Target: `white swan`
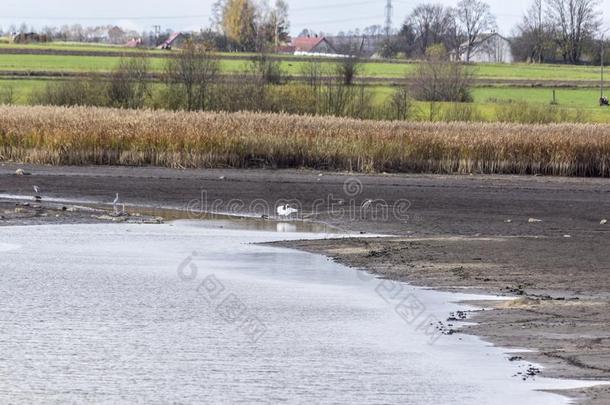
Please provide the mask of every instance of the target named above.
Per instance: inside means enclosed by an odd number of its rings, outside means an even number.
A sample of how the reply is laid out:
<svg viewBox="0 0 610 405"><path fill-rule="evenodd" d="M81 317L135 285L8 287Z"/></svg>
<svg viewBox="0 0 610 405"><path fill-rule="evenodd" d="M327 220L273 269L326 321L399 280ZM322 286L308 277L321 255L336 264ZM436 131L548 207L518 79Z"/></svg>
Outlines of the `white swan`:
<svg viewBox="0 0 610 405"><path fill-rule="evenodd" d="M290 207L288 204L284 204L286 205L282 205L277 208L277 212L278 216L282 216L284 217L289 216L293 214L298 213L298 209Z"/></svg>

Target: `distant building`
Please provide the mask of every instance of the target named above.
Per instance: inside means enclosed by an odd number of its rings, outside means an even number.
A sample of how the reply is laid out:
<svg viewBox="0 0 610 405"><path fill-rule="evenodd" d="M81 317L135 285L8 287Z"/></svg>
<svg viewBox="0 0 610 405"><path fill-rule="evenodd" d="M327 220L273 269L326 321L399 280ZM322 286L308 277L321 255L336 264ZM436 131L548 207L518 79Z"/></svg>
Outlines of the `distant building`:
<svg viewBox="0 0 610 405"><path fill-rule="evenodd" d="M328 40L340 54L352 54L364 58L374 58L378 57L383 45L389 38L384 35L343 35L339 36L326 37Z"/></svg>
<svg viewBox="0 0 610 405"><path fill-rule="evenodd" d="M287 50L294 48L293 54L337 54L337 52L333 45L323 36L302 36L302 37L293 38L290 48L284 48Z"/></svg>
<svg viewBox="0 0 610 405"><path fill-rule="evenodd" d="M143 46L143 42L141 38L133 38L125 44L126 47L131 48L137 48Z"/></svg>
<svg viewBox="0 0 610 405"><path fill-rule="evenodd" d="M13 35L12 39L14 43L23 44L31 43L36 42L50 42L49 37L44 34L38 34L32 32L28 33L23 32Z"/></svg>
<svg viewBox="0 0 610 405"><path fill-rule="evenodd" d="M180 32L175 32L170 35L162 44L157 47L159 49L163 49L170 50L174 48L180 48L183 44L186 39L186 36Z"/></svg>
<svg viewBox="0 0 610 405"><path fill-rule="evenodd" d="M510 41L504 37L497 33L492 33L488 34L482 34L476 42L470 54L470 62L479 63L512 63L514 59L512 53ZM466 62L466 52L467 44L465 43L460 46L461 60Z"/></svg>
<svg viewBox="0 0 610 405"><path fill-rule="evenodd" d="M290 44L286 44L288 45L280 45L276 48L276 52L282 54L294 54L296 50L296 47Z"/></svg>

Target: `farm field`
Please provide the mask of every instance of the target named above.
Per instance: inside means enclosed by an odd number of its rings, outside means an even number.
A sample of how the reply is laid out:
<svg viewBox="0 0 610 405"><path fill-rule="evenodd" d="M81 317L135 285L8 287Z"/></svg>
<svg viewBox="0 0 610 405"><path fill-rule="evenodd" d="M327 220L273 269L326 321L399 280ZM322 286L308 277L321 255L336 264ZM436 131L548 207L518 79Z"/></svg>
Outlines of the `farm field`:
<svg viewBox="0 0 610 405"><path fill-rule="evenodd" d="M472 93L474 102L470 104L476 111L476 120L495 121L498 113L507 103L524 102L540 105L550 105L554 88L556 104L561 108L573 111L582 110L586 115L586 121L605 123L610 122L610 109L598 107L599 89L594 87L599 77L599 67L590 66L540 65L522 64L482 64L470 66L476 79L480 79ZM115 46L74 43L54 43L29 45L0 44L0 103L7 99L6 92L10 93L10 102L19 105L29 104L31 94L44 89L49 80L62 80L58 78L45 77L45 71L48 75L108 73L115 68L123 54L128 55L136 51L147 54L151 69L156 74L163 73L169 51L133 49ZM382 106L388 101L395 89L391 84L412 74L417 66L415 62L399 61L387 62L373 61L362 64L359 77L373 80L369 84L375 105ZM219 54L221 61L221 71L225 74L241 73L248 69L248 58L253 54ZM443 111L450 107L451 103L436 103L414 102L415 119L442 120ZM286 75L299 76L307 62L291 56L282 56L282 68ZM36 50L55 51L77 51L88 52L83 55L41 54ZM1 53L6 49L32 51L32 53ZM323 61L326 71L332 71L334 61ZM156 82L153 86L153 93L157 93L162 85ZM436 108L439 114L434 118L430 108ZM11 76L11 72L20 72L20 76ZM21 76L31 74L38 76L30 78ZM107 56L109 52L116 52L116 56ZM375 85L375 79L381 80Z"/></svg>
<svg viewBox="0 0 610 405"><path fill-rule="evenodd" d="M0 71L101 72L109 72L118 62L121 56L98 56L90 55L84 56L41 54L0 54ZM488 65L478 65L471 67L476 78L491 80L495 79L502 80L571 81L595 81L599 79L600 69L595 66L537 65L525 64L492 64ZM363 64L361 76L373 78L389 78L400 79L413 72L416 67L416 63L395 63L369 62ZM247 64L248 60L226 59L221 59L221 68L224 73L234 73L242 71ZM305 62L299 59L293 60L287 56L281 63L286 74L296 75L300 73ZM150 56L151 70L158 72L162 71L166 59L163 54L152 50L154 56ZM332 62L322 62L327 68L331 68Z"/></svg>
<svg viewBox="0 0 610 405"><path fill-rule="evenodd" d="M105 52L110 51L115 51L118 53L122 53L136 51L141 51L141 49L129 48L120 45L104 44L100 44L72 42L53 42L51 43L19 44L9 43L0 43L0 51L4 49L15 49L32 51L41 50L56 50L61 51L65 50L82 51L101 51ZM155 50L150 50L146 52L154 53L155 52L162 52Z"/></svg>

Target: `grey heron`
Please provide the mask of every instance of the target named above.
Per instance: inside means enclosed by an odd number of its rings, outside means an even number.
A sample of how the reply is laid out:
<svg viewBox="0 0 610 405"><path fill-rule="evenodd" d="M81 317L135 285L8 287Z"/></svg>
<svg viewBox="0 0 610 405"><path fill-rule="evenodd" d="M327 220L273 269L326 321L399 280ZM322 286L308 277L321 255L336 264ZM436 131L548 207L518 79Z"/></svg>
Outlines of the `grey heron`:
<svg viewBox="0 0 610 405"><path fill-rule="evenodd" d="M36 185L34 185L33 188L35 193L34 198L36 201L40 201L42 199L40 193L40 188Z"/></svg>
<svg viewBox="0 0 610 405"><path fill-rule="evenodd" d="M117 205L119 201L119 195L120 194L116 193L116 196L114 200L113 201L114 214L118 214Z"/></svg>

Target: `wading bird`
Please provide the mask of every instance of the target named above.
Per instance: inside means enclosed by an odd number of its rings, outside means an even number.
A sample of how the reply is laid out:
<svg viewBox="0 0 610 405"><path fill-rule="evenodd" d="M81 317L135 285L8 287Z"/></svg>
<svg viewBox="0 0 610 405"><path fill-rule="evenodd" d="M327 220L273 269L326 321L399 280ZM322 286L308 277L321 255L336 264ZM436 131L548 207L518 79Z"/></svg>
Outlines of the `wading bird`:
<svg viewBox="0 0 610 405"><path fill-rule="evenodd" d="M286 217L299 212L296 208L291 207L287 204L284 205L282 205L277 208L277 212L278 216Z"/></svg>
<svg viewBox="0 0 610 405"><path fill-rule="evenodd" d="M37 201L41 201L42 198L40 194L40 188L38 186L34 185L33 188L35 193L34 198Z"/></svg>
<svg viewBox="0 0 610 405"><path fill-rule="evenodd" d="M119 199L119 195L120 194L116 193L116 196L113 202L114 213L117 214L118 214L117 203L118 205Z"/></svg>

